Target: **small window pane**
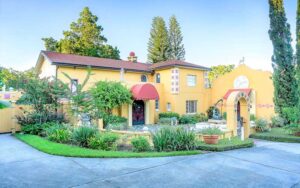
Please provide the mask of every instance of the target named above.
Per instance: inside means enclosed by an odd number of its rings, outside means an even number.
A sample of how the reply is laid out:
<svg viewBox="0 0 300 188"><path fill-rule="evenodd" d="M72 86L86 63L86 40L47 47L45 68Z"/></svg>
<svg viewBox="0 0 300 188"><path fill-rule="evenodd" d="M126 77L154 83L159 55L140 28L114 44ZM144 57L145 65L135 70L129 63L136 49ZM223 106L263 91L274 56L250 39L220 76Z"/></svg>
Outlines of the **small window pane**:
<svg viewBox="0 0 300 188"><path fill-rule="evenodd" d="M167 111L171 111L171 103L167 103Z"/></svg>
<svg viewBox="0 0 300 188"><path fill-rule="evenodd" d="M141 82L147 82L147 76L145 75L141 75Z"/></svg>
<svg viewBox="0 0 300 188"><path fill-rule="evenodd" d="M155 107L156 111L159 111L159 100L155 100Z"/></svg>
<svg viewBox="0 0 300 188"><path fill-rule="evenodd" d="M189 100L187 101L186 102L186 111L187 115L189 113L197 113L197 100Z"/></svg>
<svg viewBox="0 0 300 188"><path fill-rule="evenodd" d="M187 85L190 86L196 86L196 76L194 75L188 75L187 78Z"/></svg>
<svg viewBox="0 0 300 188"><path fill-rule="evenodd" d="M156 75L156 83L160 83L160 74L158 72Z"/></svg>

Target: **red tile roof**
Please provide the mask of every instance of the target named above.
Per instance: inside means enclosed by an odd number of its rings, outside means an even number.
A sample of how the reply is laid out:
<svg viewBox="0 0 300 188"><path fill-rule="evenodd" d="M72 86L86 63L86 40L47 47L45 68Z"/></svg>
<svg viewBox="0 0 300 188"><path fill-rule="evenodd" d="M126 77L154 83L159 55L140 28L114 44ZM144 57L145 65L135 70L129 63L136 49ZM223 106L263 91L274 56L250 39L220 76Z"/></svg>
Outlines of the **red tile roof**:
<svg viewBox="0 0 300 188"><path fill-rule="evenodd" d="M71 54L65 54L56 52L46 51L41 51L41 54L45 56L51 63L59 65L72 66L87 66L103 68L112 69L119 69L124 68L122 69L141 72L150 72L156 69L160 68L164 68L176 66L181 66L185 67L196 68L205 70L209 70L209 68L198 65L177 60L171 60L158 63L154 64L144 63L138 62L136 63L128 61L111 59L105 58L92 57L88 56L83 56Z"/></svg>

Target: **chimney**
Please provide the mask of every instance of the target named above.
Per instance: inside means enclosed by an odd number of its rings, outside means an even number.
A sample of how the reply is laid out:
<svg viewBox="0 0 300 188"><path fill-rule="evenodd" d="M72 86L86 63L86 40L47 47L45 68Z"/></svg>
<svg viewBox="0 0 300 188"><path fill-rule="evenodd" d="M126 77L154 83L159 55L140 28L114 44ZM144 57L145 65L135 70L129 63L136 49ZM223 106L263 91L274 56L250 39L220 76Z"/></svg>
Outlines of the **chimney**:
<svg viewBox="0 0 300 188"><path fill-rule="evenodd" d="M134 55L136 54L132 51L129 53L128 60L129 61L136 63L137 61L137 56Z"/></svg>

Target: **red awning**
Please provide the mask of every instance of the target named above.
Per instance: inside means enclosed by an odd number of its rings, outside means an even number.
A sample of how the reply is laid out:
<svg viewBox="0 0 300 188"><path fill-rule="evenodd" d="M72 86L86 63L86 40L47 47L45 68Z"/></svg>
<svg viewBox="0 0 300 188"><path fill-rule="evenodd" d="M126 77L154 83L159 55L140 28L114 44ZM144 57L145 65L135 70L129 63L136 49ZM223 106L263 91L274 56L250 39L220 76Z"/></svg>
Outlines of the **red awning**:
<svg viewBox="0 0 300 188"><path fill-rule="evenodd" d="M243 89L229 89L224 96L223 99L227 100L227 99L232 92L237 91L241 91L245 92L249 97L250 94L252 89L250 88L247 88Z"/></svg>
<svg viewBox="0 0 300 188"><path fill-rule="evenodd" d="M156 89L152 84L147 84L148 83L144 84L138 84L134 85L131 89L131 93L132 93L134 99L137 100L152 100L159 99L159 95Z"/></svg>

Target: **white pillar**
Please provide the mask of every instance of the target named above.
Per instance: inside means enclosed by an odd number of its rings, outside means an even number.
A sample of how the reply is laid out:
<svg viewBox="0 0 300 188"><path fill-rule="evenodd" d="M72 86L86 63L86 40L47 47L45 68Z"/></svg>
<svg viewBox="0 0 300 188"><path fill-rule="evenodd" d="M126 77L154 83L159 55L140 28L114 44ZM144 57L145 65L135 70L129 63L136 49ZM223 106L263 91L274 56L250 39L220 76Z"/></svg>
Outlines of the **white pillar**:
<svg viewBox="0 0 300 188"><path fill-rule="evenodd" d="M132 124L132 104L128 104L128 126L130 126L131 128Z"/></svg>
<svg viewBox="0 0 300 188"><path fill-rule="evenodd" d="M150 124L150 101L148 100L146 101L145 102L145 122L146 126L148 124Z"/></svg>

